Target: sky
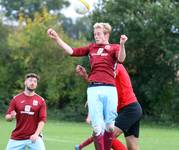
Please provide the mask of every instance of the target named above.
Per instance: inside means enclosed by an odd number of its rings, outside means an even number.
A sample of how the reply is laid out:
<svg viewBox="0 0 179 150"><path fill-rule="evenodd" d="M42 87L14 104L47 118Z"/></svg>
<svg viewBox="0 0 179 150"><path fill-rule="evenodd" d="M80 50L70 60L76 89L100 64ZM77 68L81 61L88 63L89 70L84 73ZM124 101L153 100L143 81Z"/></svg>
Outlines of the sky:
<svg viewBox="0 0 179 150"><path fill-rule="evenodd" d="M76 13L74 9L75 5L75 1L80 1L78 0L70 0L68 1L72 4L67 8L63 9L62 12L66 17L70 17L75 20L75 18L84 16L82 15L80 15ZM90 5L91 9L90 11L92 11L94 7L93 8L94 4L98 1L96 0L86 0L86 2Z"/></svg>

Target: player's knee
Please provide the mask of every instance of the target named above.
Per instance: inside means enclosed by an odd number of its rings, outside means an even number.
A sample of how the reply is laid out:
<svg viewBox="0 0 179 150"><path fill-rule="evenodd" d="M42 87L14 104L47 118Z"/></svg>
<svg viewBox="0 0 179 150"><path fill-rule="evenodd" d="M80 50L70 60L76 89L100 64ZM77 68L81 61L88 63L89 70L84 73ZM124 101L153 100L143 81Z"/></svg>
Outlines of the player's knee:
<svg viewBox="0 0 179 150"><path fill-rule="evenodd" d="M127 137L126 136L126 141L128 150L139 150L138 138L137 138L132 135Z"/></svg>
<svg viewBox="0 0 179 150"><path fill-rule="evenodd" d="M114 130L114 124L107 124L106 127L106 131L111 132L115 131Z"/></svg>
<svg viewBox="0 0 179 150"><path fill-rule="evenodd" d="M102 134L103 130L102 131L102 127L98 126L94 126L93 129L95 137L96 136L100 136L98 135Z"/></svg>
<svg viewBox="0 0 179 150"><path fill-rule="evenodd" d="M139 150L139 149L138 145L134 144L130 144L132 145L127 145L128 150Z"/></svg>

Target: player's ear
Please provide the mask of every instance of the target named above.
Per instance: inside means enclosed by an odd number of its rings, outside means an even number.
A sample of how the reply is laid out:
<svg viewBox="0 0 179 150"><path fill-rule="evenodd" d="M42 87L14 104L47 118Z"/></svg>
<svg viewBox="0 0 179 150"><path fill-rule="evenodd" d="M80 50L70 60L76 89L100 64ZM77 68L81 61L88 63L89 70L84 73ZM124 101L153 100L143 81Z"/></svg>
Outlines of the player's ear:
<svg viewBox="0 0 179 150"><path fill-rule="evenodd" d="M110 33L108 32L103 33L105 34L106 38L108 38L109 40Z"/></svg>

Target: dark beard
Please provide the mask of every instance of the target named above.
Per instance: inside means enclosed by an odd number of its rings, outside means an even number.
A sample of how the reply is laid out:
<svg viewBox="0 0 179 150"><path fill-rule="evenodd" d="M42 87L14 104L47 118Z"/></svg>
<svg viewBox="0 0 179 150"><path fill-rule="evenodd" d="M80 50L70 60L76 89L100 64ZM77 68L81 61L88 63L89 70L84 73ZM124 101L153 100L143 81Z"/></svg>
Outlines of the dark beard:
<svg viewBox="0 0 179 150"><path fill-rule="evenodd" d="M32 89L28 87L25 88L30 92L36 91L34 90L36 89Z"/></svg>

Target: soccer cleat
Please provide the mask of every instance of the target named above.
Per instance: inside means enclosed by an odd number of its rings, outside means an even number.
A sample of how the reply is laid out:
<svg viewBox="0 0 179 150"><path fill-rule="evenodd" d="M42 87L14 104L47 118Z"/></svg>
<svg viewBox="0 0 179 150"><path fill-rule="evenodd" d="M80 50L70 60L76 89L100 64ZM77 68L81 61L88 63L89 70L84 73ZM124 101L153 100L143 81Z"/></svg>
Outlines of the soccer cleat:
<svg viewBox="0 0 179 150"><path fill-rule="evenodd" d="M80 150L80 148L78 144L75 146L75 150Z"/></svg>

